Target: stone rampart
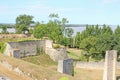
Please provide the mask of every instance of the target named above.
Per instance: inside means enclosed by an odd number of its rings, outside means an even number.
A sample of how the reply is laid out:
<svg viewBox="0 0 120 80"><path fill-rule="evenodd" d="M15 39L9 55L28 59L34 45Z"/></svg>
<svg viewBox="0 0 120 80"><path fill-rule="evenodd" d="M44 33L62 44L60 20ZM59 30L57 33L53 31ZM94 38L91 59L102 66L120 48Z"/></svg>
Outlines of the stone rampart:
<svg viewBox="0 0 120 80"><path fill-rule="evenodd" d="M45 53L49 55L51 59L53 59L55 61L62 60L66 58L67 58L67 56L66 49L64 48L60 48L54 49L52 46L52 41L48 40L46 40L45 49Z"/></svg>
<svg viewBox="0 0 120 80"><path fill-rule="evenodd" d="M62 60L66 58L67 58L66 49L62 48L55 49L51 48L47 48L46 51L46 52L50 57L52 59L55 61Z"/></svg>
<svg viewBox="0 0 120 80"><path fill-rule="evenodd" d="M45 40L31 40L31 41L17 42L10 42L6 43L6 48L4 53L9 56L14 56L14 53L12 53L16 50L19 50L21 55L17 56L17 58L20 57L32 55L36 55L37 53L37 49L42 50L44 51L45 47L44 49L45 45L43 44L45 44ZM19 54L19 52L15 53L18 54Z"/></svg>
<svg viewBox="0 0 120 80"><path fill-rule="evenodd" d="M64 48L55 49L52 47L52 43L53 44L51 40L32 40L28 41L16 42L10 42L6 43L6 50L5 48L4 54L9 56L19 58L32 55L37 55L38 51L44 52L50 56L50 58L54 60L55 61L61 60L67 58L66 49Z"/></svg>
<svg viewBox="0 0 120 80"><path fill-rule="evenodd" d="M103 70L104 68L104 62L76 62L75 67L78 68L93 69L99 69ZM120 69L120 62L117 62L117 69Z"/></svg>

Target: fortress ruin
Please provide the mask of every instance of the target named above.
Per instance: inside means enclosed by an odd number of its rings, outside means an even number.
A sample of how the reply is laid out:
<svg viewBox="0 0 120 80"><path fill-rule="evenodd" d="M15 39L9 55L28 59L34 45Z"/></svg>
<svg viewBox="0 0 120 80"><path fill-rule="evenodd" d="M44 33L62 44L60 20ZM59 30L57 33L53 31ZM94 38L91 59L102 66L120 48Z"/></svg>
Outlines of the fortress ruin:
<svg viewBox="0 0 120 80"><path fill-rule="evenodd" d="M19 58L32 55L37 55L38 51L44 52L45 53L49 55L51 59L55 61L62 60L66 58L67 58L66 49L65 48L61 48L55 49L52 47L53 42L50 40L31 40L29 41L14 42L10 42L6 43L6 48L4 52L5 55L17 58Z"/></svg>

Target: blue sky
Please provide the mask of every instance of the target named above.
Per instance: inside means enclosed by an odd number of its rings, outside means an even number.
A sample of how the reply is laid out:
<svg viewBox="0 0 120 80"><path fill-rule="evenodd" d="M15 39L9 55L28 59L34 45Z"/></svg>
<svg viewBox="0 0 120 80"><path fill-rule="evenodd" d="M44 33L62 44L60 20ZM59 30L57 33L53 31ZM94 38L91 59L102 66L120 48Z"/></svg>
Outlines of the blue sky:
<svg viewBox="0 0 120 80"><path fill-rule="evenodd" d="M43 21L47 22L48 18L48 15L51 13L58 13L58 14L61 18L64 17L68 19L70 24L105 24L120 25L120 0L1 0L0 3L0 23L15 23L15 20L18 15L22 14L26 14L34 16L34 20L37 21Z"/></svg>

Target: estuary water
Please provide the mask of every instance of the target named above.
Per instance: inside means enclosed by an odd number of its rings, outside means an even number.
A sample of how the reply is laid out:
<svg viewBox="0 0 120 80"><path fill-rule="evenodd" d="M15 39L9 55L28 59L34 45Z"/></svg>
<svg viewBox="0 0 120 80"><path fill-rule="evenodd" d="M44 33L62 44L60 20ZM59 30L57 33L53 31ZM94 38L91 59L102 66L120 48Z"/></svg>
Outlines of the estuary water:
<svg viewBox="0 0 120 80"><path fill-rule="evenodd" d="M68 27L71 28L74 30L73 36L74 35L78 32L81 32L87 28L85 26L81 27L83 26L79 27ZM15 28L7 28L7 31L10 33L15 33ZM117 26L110 26L114 32L114 30L115 30ZM0 29L0 34L2 31L2 29ZM102 27L101 25L100 27ZM68 28L67 26L66 28Z"/></svg>

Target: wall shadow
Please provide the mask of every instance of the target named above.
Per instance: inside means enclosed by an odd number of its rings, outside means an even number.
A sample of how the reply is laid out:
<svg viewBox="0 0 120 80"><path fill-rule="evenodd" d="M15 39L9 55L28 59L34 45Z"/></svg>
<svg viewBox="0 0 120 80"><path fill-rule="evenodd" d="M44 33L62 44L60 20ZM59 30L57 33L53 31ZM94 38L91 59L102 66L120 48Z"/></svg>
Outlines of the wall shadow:
<svg viewBox="0 0 120 80"><path fill-rule="evenodd" d="M116 76L116 80L120 80L120 76Z"/></svg>

